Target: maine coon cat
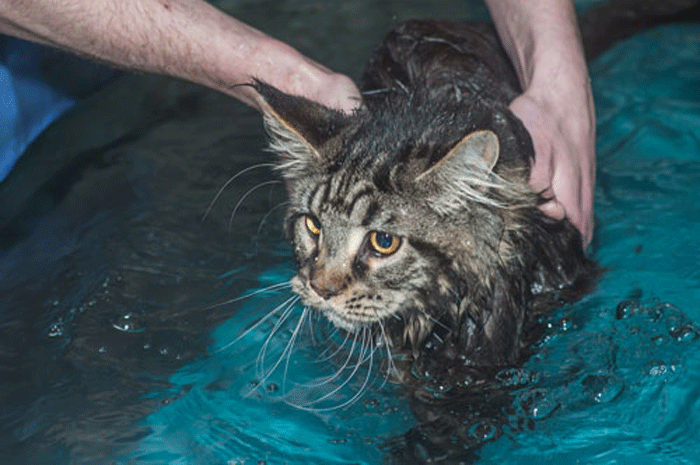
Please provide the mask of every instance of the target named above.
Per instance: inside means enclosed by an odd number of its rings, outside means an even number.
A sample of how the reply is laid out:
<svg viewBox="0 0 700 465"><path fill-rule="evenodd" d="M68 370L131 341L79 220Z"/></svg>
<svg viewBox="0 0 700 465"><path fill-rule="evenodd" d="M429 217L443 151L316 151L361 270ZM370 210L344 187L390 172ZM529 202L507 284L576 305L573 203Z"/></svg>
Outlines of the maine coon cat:
<svg viewBox="0 0 700 465"><path fill-rule="evenodd" d="M537 208L544 199L527 186L533 148L527 131L506 106L519 92L516 78L489 25L478 23L456 23L440 21L410 21L393 31L372 57L363 76L364 108L349 116L296 97L286 95L259 81L256 86L269 105L264 119L271 137L271 149L280 155L279 169L290 195L287 222L299 271L291 286L306 305L317 309L340 329L352 333L367 327L395 351L418 357L430 335L438 333L444 353L471 366L509 365L517 361L523 346L523 328L530 313L553 302L576 297L587 288L596 266L584 256L580 235L568 221L552 221Z"/></svg>
<svg viewBox="0 0 700 465"><path fill-rule="evenodd" d="M391 32L371 57L362 77L363 107L350 116L301 98L288 95L258 80L253 84L266 101L265 122L288 194L287 231L293 242L298 272L290 284L305 305L322 313L339 329L349 334L364 333L364 343L383 345L412 362L428 356L440 367L501 367L518 363L528 342L527 329L541 311L578 298L592 286L599 269L584 254L580 234L569 221L549 218L537 208L546 199L527 185L534 151L526 129L507 107L522 90L491 25L482 22L408 21ZM647 15L602 15L594 9L582 26L589 56L597 53L617 39L649 25ZM600 27L610 29L610 17L631 28L612 28L614 37L595 35Z"/></svg>

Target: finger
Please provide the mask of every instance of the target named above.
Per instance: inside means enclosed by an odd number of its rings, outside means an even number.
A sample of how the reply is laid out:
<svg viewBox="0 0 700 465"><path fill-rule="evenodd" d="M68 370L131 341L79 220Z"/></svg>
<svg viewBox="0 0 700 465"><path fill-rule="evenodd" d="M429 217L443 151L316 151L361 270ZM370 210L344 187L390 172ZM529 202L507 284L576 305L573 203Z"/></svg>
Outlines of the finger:
<svg viewBox="0 0 700 465"><path fill-rule="evenodd" d="M563 220L566 216L566 211L563 205L555 199L553 199L539 206L540 210L546 215L557 220Z"/></svg>

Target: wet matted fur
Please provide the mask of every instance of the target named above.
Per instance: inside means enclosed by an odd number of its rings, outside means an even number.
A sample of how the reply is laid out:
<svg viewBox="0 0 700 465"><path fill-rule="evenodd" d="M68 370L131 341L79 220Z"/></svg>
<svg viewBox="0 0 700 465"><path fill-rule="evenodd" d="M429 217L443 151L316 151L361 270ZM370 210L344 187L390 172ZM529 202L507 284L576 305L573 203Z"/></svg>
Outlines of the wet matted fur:
<svg viewBox="0 0 700 465"><path fill-rule="evenodd" d="M298 272L291 285L304 304L323 313L336 326L347 333L363 333L364 342L381 345L412 363L426 356L442 368L453 366L475 368L508 366L519 362L529 341L526 329L540 311L575 300L591 289L599 268L584 255L580 234L568 220L553 220L537 208L547 199L529 187L528 180L534 154L530 137L520 120L507 107L521 91L516 75L490 23L418 20L404 23L391 32L371 57L362 78L363 106L350 116L302 98L287 95L260 81L253 83L266 102L265 121L289 197L286 228L293 241ZM595 55L618 39L665 19L696 2L680 1L677 5L629 10L626 1L592 10L582 24L588 57ZM614 38L599 34L611 28L611 22L600 18L615 19Z"/></svg>

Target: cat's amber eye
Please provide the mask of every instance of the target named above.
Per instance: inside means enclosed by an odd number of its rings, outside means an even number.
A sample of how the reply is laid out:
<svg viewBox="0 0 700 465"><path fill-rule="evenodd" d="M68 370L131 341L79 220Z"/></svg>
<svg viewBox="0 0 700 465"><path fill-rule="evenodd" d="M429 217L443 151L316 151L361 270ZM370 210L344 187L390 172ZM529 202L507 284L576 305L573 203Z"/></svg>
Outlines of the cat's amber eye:
<svg viewBox="0 0 700 465"><path fill-rule="evenodd" d="M395 253L401 244L401 239L398 237L389 233L373 231L371 232L369 237L371 246L374 251L382 255L389 255Z"/></svg>
<svg viewBox="0 0 700 465"><path fill-rule="evenodd" d="M305 223L307 228L312 234L317 236L320 235L321 231L321 226L319 222L315 217L308 215L305 218Z"/></svg>

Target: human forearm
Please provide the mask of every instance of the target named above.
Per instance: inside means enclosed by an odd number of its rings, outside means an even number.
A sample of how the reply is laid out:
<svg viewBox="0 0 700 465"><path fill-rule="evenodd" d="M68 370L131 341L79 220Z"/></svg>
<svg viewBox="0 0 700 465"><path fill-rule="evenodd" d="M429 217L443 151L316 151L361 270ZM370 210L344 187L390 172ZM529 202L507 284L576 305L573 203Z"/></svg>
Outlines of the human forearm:
<svg viewBox="0 0 700 465"><path fill-rule="evenodd" d="M543 211L555 217L567 216L581 232L585 243L591 241L593 225L593 191L595 180L595 115L589 78L574 10L571 0L486 0L503 44L516 70L524 93L510 104L511 109L523 122L531 134L536 155L530 181L533 188L553 198L543 206Z"/></svg>
<svg viewBox="0 0 700 465"><path fill-rule="evenodd" d="M502 42L514 65L522 86L524 90L530 87L534 81L541 80L551 81L553 77L551 73L562 72L581 81L575 84L586 84L588 77L586 63L583 54L575 12L571 0L486 0Z"/></svg>
<svg viewBox="0 0 700 465"><path fill-rule="evenodd" d="M201 0L104 0L98 4L92 0L7 0L0 4L0 31L67 50L123 68L170 75L202 84L229 94L259 108L258 95L249 87L235 87L236 84L249 83L255 76L289 93L300 95L346 110L357 104L351 97L358 97L356 89L350 80L308 59L292 48L234 19Z"/></svg>

